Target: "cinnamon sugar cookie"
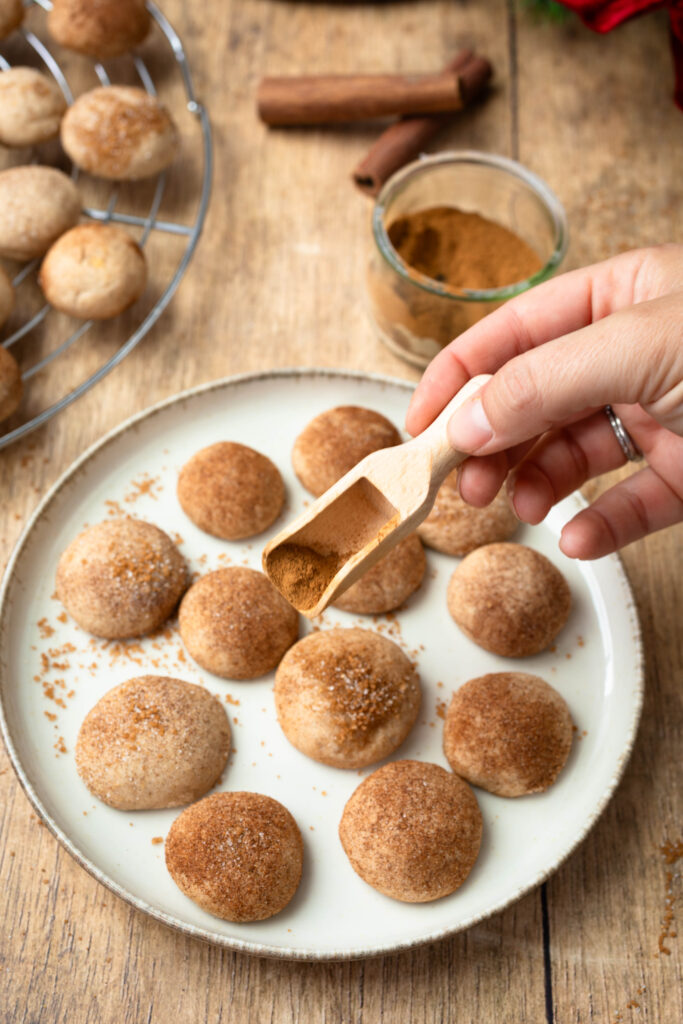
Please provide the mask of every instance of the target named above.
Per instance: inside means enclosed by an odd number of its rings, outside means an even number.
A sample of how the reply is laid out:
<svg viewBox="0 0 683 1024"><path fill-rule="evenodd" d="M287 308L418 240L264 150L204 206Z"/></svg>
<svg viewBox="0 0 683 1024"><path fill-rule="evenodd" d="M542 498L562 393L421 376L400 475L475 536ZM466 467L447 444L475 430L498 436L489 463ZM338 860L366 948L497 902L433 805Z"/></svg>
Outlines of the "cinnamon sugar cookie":
<svg viewBox="0 0 683 1024"><path fill-rule="evenodd" d="M16 260L27 260L43 255L58 237L77 223L81 210L81 200L75 184L68 176L55 168L39 165L12 167L0 172L0 256Z"/></svg>
<svg viewBox="0 0 683 1024"><path fill-rule="evenodd" d="M389 755L404 741L416 719L420 704L420 685L418 677L408 659L398 646L386 638L370 631L355 628L326 630L307 635L286 653L277 669L274 693L278 721L288 739L298 750L315 760L334 767L357 769L373 763Z"/></svg>
<svg viewBox="0 0 683 1024"><path fill-rule="evenodd" d="M540 677L518 672L504 672L485 675L467 682L454 694L447 712L444 728L444 752L453 770L472 784L504 797L514 797L543 791L553 784L566 762L572 745L573 725L567 704L560 694Z"/></svg>
<svg viewBox="0 0 683 1024"><path fill-rule="evenodd" d="M303 844L299 828L289 811L276 800L261 794L245 792L221 792L207 797L183 811L170 827L165 846L166 865L171 876L183 893L209 913L229 921L243 922L264 920L280 912L291 900L302 878Z"/></svg>
<svg viewBox="0 0 683 1024"><path fill-rule="evenodd" d="M379 413L367 408L355 406L340 406L319 414L307 425L295 441L292 452L292 466L302 485L315 496L319 496L357 464L363 458L374 451L399 444L401 440L400 434L390 421Z"/></svg>
<svg viewBox="0 0 683 1024"><path fill-rule="evenodd" d="M19 367L14 357L9 350L0 345L0 422L10 417L18 407L21 401L23 389Z"/></svg>
<svg viewBox="0 0 683 1024"><path fill-rule="evenodd" d="M419 903L435 900L451 893L461 886L469 874L478 856L483 826L481 813L474 793L466 782L436 765L412 760L392 762L376 770L359 785L346 804L339 827L340 839L353 868L365 882L384 894L398 900Z"/></svg>
<svg viewBox="0 0 683 1024"><path fill-rule="evenodd" d="M536 654L548 647L565 624L570 613L571 599L569 587L561 572L542 554L526 546L510 543L498 543L481 547L468 554L452 575L447 594L448 609L454 620L467 636L480 646L493 653L510 657L522 657Z"/></svg>
<svg viewBox="0 0 683 1024"><path fill-rule="evenodd" d="M266 456L243 444L225 441L213 444L199 451L186 462L179 474L177 491L179 501L184 511L199 528L212 535L229 540L243 539L261 533L271 525L281 512L285 495L283 481L277 468Z"/></svg>
<svg viewBox="0 0 683 1024"><path fill-rule="evenodd" d="M148 32L151 22L144 0L52 0L52 6L47 17L47 26L52 38L64 47L101 60L121 55L143 41Z"/></svg>
<svg viewBox="0 0 683 1024"><path fill-rule="evenodd" d="M421 539L427 546L448 555L462 556L482 545L508 540L520 525L504 488L486 508L476 508L467 504L458 493L458 469L448 475L438 491L434 506L417 531Z"/></svg>
<svg viewBox="0 0 683 1024"><path fill-rule="evenodd" d="M162 530L150 523L130 518L102 522L87 529L70 544L59 560L56 579L57 596L80 626L95 635L111 639L140 636L158 627L170 616L189 581L185 561L173 542Z"/></svg>
<svg viewBox="0 0 683 1024"><path fill-rule="evenodd" d="M226 764L230 749L231 732L227 714L217 698L202 687L173 678L141 675L108 691L89 712L80 728L75 753L77 771L90 792L108 805L123 810L143 810L173 807L189 803L204 795L219 779Z"/></svg>
<svg viewBox="0 0 683 1024"><path fill-rule="evenodd" d="M53 78L33 68L18 66L0 72L0 144L10 147L20 147L31 146L57 136L59 132L60 122L67 105L63 94Z"/></svg>
<svg viewBox="0 0 683 1024"><path fill-rule="evenodd" d="M339 597L332 602L332 606L357 614L381 614L399 608L422 583L426 566L426 560L423 548L419 538L415 533L405 538Z"/></svg>
<svg viewBox="0 0 683 1024"><path fill-rule="evenodd" d="M297 640L299 624L298 614L277 591L264 574L248 568L234 567L208 573L192 585L183 599L179 611L179 626L182 639L192 658L208 671L227 679L254 679L274 669L285 652Z"/></svg>
<svg viewBox="0 0 683 1024"><path fill-rule="evenodd" d="M0 0L0 39L3 39L10 35L22 23L24 16L24 8L22 0Z"/></svg>
<svg viewBox="0 0 683 1024"><path fill-rule="evenodd" d="M61 142L66 153L79 168L99 177L115 180L137 180L158 174L172 163L178 152L178 131L168 111L158 100L143 89L130 86L101 86L79 96L66 112L61 124Z"/></svg>

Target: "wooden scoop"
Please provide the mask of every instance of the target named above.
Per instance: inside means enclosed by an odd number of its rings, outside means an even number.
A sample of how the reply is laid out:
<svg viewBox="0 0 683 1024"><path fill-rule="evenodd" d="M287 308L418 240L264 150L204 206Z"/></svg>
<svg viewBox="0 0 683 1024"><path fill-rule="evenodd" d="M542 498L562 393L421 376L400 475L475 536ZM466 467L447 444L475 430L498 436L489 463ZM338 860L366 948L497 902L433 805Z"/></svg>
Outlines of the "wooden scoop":
<svg viewBox="0 0 683 1024"><path fill-rule="evenodd" d="M467 454L454 450L448 441L446 426L456 409L489 379L489 375L480 375L468 382L424 432L406 443L370 454L310 505L306 511L267 544L262 555L263 569L283 596L310 619L317 615L426 518L433 505L438 489L447 475L467 458Z"/></svg>

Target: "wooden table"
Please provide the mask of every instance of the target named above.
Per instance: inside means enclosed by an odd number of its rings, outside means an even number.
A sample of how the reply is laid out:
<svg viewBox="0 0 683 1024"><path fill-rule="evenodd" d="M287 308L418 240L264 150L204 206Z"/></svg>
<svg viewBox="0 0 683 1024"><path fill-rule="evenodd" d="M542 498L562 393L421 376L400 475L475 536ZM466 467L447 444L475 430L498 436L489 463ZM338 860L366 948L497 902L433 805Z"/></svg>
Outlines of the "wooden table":
<svg viewBox="0 0 683 1024"><path fill-rule="evenodd" d="M448 131L438 145L485 149L520 159L549 182L566 204L572 235L569 265L579 265L630 247L683 237L683 116L671 103L672 78L665 16L650 16L600 38L571 19L562 25L535 20L526 7L508 0L462 5L443 0L370 4L227 0L202 5L164 0L163 6L189 48L198 88L212 115L216 156L213 198L204 239L170 309L134 353L100 385L40 432L0 454L0 566L4 564L24 522L46 489L87 445L139 409L191 385L239 372L292 364L354 367L417 379L417 374L377 344L364 317L362 292L370 203L349 184L349 172L376 133L373 128L268 133L254 117L254 90L260 74L271 73L438 68L464 43L490 54L496 69L496 94ZM4 902L0 946L0 1017L5 1024L141 1024L145 1022L341 1022L527 1024L578 1022L676 1024L683 1019L679 940L662 938L667 902L681 892L676 865L667 865L661 847L681 839L680 787L682 650L681 532L674 530L630 547L623 555L640 610L646 651L647 694L636 748L617 793L587 840L545 885L488 921L439 944L364 962L319 965L252 959L190 940L138 914L95 882L63 852L29 807L3 752L0 756L0 882ZM72 357L84 369L89 358L87 348Z"/></svg>

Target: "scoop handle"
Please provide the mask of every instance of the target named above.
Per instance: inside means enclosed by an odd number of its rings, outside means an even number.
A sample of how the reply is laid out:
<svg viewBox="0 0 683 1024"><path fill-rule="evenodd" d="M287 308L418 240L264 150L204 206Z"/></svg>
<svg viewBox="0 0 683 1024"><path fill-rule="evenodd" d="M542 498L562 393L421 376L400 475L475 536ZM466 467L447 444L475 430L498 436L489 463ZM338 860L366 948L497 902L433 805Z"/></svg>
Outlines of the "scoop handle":
<svg viewBox="0 0 683 1024"><path fill-rule="evenodd" d="M462 463L469 455L453 448L447 436L447 424L454 413L463 403L480 389L491 378L491 374L481 374L474 377L463 386L432 423L414 440L428 448L431 459L431 480L438 486L450 472Z"/></svg>

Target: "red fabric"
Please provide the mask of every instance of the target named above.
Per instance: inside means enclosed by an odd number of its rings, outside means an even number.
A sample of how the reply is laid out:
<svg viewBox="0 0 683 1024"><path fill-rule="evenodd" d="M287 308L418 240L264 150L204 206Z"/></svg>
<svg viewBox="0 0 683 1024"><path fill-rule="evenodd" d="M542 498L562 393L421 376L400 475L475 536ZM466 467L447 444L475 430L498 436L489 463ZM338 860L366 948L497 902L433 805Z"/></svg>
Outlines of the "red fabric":
<svg viewBox="0 0 683 1024"><path fill-rule="evenodd" d="M560 0L558 1L576 13L588 27L598 32L607 32L630 18L658 9L666 8L669 12L671 31L671 43L676 76L674 100L683 111L683 0Z"/></svg>

